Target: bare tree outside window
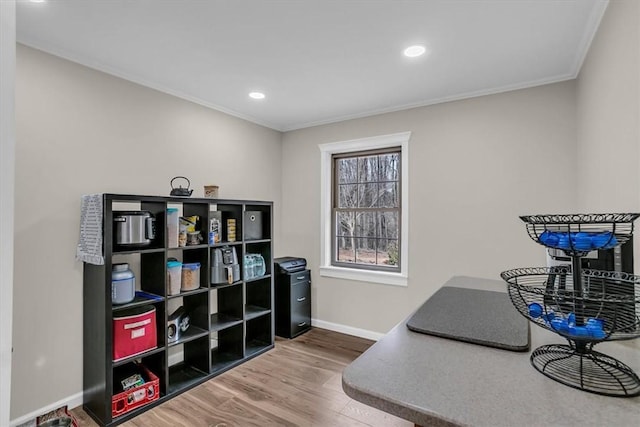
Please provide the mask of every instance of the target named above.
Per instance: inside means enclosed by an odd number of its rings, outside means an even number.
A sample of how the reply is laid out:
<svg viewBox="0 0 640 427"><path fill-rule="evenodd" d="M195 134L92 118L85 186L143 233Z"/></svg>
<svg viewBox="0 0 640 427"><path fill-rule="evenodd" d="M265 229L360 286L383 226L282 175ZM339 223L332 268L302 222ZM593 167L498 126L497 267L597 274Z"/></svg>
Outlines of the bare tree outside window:
<svg viewBox="0 0 640 427"><path fill-rule="evenodd" d="M333 265L391 271L399 271L400 225L400 163L401 153L399 147L384 150L342 154L333 156L333 221L334 237Z"/></svg>

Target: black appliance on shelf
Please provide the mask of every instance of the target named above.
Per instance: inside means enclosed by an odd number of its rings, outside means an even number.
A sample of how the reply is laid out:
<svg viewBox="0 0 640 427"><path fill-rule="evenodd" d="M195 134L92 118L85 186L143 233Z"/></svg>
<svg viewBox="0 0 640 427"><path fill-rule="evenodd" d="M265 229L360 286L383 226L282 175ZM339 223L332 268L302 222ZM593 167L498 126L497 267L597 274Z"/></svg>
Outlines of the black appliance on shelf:
<svg viewBox="0 0 640 427"><path fill-rule="evenodd" d="M275 313L276 335L286 338L293 338L307 332L311 327L311 288L310 272L306 267L306 259L288 256L274 259L275 271Z"/></svg>
<svg viewBox="0 0 640 427"><path fill-rule="evenodd" d="M614 248L597 250L589 253L581 258L581 264L583 268L597 270L621 272L632 274L634 273L633 265L634 261L634 257L633 240L630 239L625 243ZM547 251L549 256L548 267L556 266L562 264L571 265L572 259L568 256L560 249L548 248Z"/></svg>

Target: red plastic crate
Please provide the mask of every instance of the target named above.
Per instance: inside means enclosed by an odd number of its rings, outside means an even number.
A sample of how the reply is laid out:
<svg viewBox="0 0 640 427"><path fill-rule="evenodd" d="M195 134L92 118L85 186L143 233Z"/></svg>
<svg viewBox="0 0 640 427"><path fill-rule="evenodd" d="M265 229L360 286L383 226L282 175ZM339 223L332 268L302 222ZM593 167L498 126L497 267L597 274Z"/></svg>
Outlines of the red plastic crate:
<svg viewBox="0 0 640 427"><path fill-rule="evenodd" d="M137 387L118 393L112 397L112 417L116 417L124 414L130 411L145 405L158 399L160 394L159 383L159 378L144 366L140 364L136 364L137 370L146 382ZM114 377L114 382L119 380Z"/></svg>

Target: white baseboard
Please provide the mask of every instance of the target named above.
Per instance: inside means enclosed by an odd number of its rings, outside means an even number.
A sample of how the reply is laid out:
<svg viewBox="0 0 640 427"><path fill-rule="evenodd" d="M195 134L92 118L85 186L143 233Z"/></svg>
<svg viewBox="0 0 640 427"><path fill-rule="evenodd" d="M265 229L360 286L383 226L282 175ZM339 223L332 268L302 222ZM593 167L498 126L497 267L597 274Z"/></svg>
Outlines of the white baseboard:
<svg viewBox="0 0 640 427"><path fill-rule="evenodd" d="M311 325L316 327L342 333L359 337L372 340L377 341L382 338L385 334L362 329L344 325L325 321L317 319L312 319Z"/></svg>
<svg viewBox="0 0 640 427"><path fill-rule="evenodd" d="M37 418L37 417L64 406L66 405L68 408L70 410L79 406L83 405L83 392L80 392L73 395L41 408L31 412L14 420L10 421L10 427L14 427L24 423L28 422Z"/></svg>

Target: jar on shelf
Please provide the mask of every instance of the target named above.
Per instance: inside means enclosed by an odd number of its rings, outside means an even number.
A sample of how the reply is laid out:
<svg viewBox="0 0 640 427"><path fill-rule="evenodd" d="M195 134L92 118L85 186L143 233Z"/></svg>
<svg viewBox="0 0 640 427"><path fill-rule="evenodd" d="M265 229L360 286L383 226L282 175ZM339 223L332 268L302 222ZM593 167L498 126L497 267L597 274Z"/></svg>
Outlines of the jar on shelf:
<svg viewBox="0 0 640 427"><path fill-rule="evenodd" d="M167 262L167 291L168 295L176 295L180 293L181 289L181 278L182 262L175 260L171 260Z"/></svg>
<svg viewBox="0 0 640 427"><path fill-rule="evenodd" d="M182 264L182 270L181 291L188 291L198 289L200 285L200 265L199 261L194 263L186 263Z"/></svg>
<svg viewBox="0 0 640 427"><path fill-rule="evenodd" d="M121 263L112 265L112 304L125 304L134 300L135 296L135 277L133 272L129 268L129 263Z"/></svg>
<svg viewBox="0 0 640 427"><path fill-rule="evenodd" d="M179 213L177 208L167 208L167 246L171 248L179 246L178 236L179 228Z"/></svg>

